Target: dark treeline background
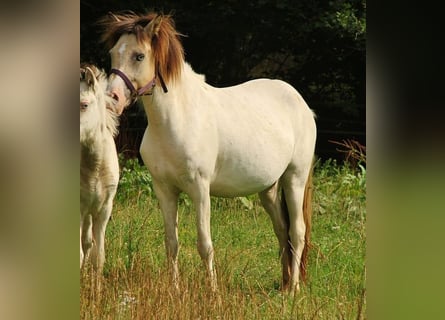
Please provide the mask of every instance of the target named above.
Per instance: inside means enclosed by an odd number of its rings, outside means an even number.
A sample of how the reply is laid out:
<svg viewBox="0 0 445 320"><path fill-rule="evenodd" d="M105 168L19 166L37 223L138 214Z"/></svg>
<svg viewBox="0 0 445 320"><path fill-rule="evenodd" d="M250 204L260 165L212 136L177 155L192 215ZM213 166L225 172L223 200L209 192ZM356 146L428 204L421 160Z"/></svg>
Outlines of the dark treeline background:
<svg viewBox="0 0 445 320"><path fill-rule="evenodd" d="M343 155L335 150L339 147L328 140L340 141L351 138L365 145L365 90L366 4L364 0L299 1L291 0L243 0L215 1L207 0L171 1L155 1L115 0L109 1L81 0L81 62L92 62L109 71L109 57L99 40L101 31L95 24L100 17L110 12L129 10L139 13L154 11L172 14L178 31L183 34L182 40L187 60L196 72L205 74L208 84L219 87L233 85L258 77L278 78L287 81L299 91L317 115L318 137L316 154L324 158L331 157L342 159ZM121 119L120 135L117 139L119 151L131 156L137 155L140 141L145 128L146 120L142 109L134 107L126 110Z"/></svg>

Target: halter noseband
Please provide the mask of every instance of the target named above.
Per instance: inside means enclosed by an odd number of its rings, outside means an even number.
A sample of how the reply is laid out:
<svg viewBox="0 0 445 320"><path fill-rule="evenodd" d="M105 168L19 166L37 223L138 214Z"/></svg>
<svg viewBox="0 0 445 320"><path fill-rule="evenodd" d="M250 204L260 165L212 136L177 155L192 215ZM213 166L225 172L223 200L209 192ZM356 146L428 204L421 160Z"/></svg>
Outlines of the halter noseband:
<svg viewBox="0 0 445 320"><path fill-rule="evenodd" d="M132 96L136 99L139 96L147 95L151 95L153 93L145 93L149 90L153 88L156 84L156 74L155 76L151 81L144 86L138 89L135 88L129 78L123 72L118 69L111 69L109 73L113 73L119 76L123 80L127 87L130 91ZM156 72L158 74L161 85L165 94L169 91L168 90L162 77L160 73Z"/></svg>

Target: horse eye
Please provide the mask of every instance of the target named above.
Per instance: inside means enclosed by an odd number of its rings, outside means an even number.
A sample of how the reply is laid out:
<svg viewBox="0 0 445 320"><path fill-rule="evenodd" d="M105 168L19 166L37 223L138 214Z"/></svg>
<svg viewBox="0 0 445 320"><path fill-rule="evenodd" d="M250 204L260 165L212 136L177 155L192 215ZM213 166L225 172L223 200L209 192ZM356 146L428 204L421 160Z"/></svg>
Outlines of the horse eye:
<svg viewBox="0 0 445 320"><path fill-rule="evenodd" d="M87 109L89 105L88 102L83 101L81 102L80 103L80 108L81 110L85 110Z"/></svg>
<svg viewBox="0 0 445 320"><path fill-rule="evenodd" d="M136 60L139 61L143 61L143 60L145 57L145 55L143 54L139 54L136 56Z"/></svg>

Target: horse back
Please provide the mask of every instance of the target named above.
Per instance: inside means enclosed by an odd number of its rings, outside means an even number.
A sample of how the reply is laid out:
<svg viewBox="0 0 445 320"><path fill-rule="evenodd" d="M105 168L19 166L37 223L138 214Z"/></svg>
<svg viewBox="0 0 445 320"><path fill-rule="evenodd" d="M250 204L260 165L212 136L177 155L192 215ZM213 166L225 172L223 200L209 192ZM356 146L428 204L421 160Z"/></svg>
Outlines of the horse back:
<svg viewBox="0 0 445 320"><path fill-rule="evenodd" d="M223 106L215 104L215 119L218 130L218 156L216 162L211 189L215 195L230 193L230 195L240 195L258 192L273 184L283 173L290 164L298 166L306 167L306 162L311 164L315 140L315 124L313 114L300 94L291 86L283 81L264 79L250 81L240 85L219 90L220 100L225 102Z"/></svg>

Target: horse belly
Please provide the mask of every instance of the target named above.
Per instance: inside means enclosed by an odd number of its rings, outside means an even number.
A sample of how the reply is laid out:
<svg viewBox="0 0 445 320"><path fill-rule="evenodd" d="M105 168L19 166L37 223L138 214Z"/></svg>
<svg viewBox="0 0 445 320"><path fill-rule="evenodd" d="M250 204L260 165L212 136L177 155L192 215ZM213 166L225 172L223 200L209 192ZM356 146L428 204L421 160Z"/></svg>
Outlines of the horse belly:
<svg viewBox="0 0 445 320"><path fill-rule="evenodd" d="M210 187L210 192L212 196L231 197L244 196L260 192L274 184L281 176L286 169L289 162L286 157L280 158L275 155L270 154L259 157L254 157L250 159L242 158L232 158L217 165Z"/></svg>
<svg viewBox="0 0 445 320"><path fill-rule="evenodd" d="M219 153L216 161L214 173L210 188L212 195L230 197L243 196L260 192L274 184L282 175L291 161L294 150L295 140L292 121L276 109L272 114L266 105L257 104L253 107L245 105L237 111L238 117L218 117L220 130L219 135Z"/></svg>
<svg viewBox="0 0 445 320"><path fill-rule="evenodd" d="M238 197L245 196L261 192L274 183L271 181L268 183L255 183L251 180L247 181L244 183L240 181L234 182L234 180L229 181L227 180L219 180L211 184L210 189L210 195L220 197Z"/></svg>

